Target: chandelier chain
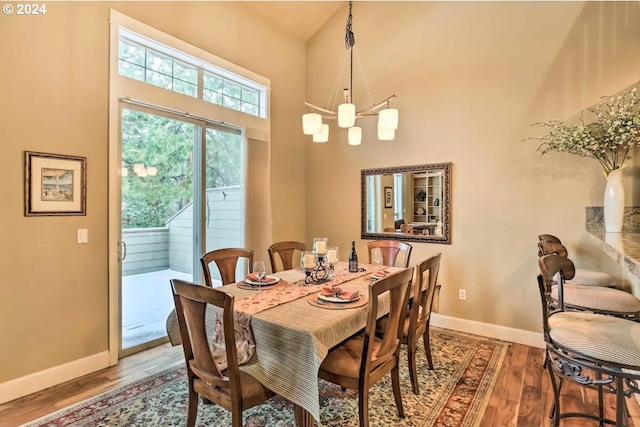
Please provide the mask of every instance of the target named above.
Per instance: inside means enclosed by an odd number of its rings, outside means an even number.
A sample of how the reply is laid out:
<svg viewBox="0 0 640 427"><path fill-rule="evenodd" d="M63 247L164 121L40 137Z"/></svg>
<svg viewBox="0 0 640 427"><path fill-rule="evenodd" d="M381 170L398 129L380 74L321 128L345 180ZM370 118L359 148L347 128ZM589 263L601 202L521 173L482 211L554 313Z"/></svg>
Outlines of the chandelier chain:
<svg viewBox="0 0 640 427"><path fill-rule="evenodd" d="M346 26L345 45L347 49L351 49L355 44L355 36L352 30L352 3L353 2L349 1L349 10L347 22Z"/></svg>

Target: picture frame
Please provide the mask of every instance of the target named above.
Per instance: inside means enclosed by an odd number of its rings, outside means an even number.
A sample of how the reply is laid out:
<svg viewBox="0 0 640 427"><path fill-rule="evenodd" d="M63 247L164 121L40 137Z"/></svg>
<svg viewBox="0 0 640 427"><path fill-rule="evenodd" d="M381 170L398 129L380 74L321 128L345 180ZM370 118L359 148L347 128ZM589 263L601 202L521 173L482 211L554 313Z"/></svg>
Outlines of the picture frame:
<svg viewBox="0 0 640 427"><path fill-rule="evenodd" d="M25 183L24 193L25 197L24 216L64 216L75 215L82 216L86 215L86 158L82 157L29 151L24 151Z"/></svg>
<svg viewBox="0 0 640 427"><path fill-rule="evenodd" d="M385 203L385 208L392 208L393 206L393 188L391 187L384 187Z"/></svg>

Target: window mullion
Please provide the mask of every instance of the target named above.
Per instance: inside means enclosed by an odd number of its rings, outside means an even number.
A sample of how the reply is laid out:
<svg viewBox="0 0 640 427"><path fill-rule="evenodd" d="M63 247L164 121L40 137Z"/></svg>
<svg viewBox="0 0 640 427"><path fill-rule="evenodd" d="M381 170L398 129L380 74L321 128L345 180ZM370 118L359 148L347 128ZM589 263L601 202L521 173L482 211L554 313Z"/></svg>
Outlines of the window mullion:
<svg viewBox="0 0 640 427"><path fill-rule="evenodd" d="M204 100L203 94L204 84L204 71L201 67L197 67L197 99Z"/></svg>

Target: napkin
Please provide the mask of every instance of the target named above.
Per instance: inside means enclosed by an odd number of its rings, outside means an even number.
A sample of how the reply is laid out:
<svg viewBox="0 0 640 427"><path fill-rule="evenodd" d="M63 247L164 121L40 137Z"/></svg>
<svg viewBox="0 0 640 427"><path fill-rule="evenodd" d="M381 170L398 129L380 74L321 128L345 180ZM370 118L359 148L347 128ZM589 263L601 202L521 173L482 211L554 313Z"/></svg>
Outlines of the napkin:
<svg viewBox="0 0 640 427"><path fill-rule="evenodd" d="M266 276L262 279L262 283L266 284L270 284L275 282L277 278ZM247 277L247 280L249 280L253 282L259 282L259 279L257 275L253 273L249 273Z"/></svg>
<svg viewBox="0 0 640 427"><path fill-rule="evenodd" d="M321 289L320 293L322 296L335 297L347 301L357 300L359 297L359 291L351 291L343 290L338 287L326 286Z"/></svg>
<svg viewBox="0 0 640 427"><path fill-rule="evenodd" d="M390 273L384 269L380 269L382 270L374 271L376 272L372 273L372 277L380 278L384 278L388 276Z"/></svg>

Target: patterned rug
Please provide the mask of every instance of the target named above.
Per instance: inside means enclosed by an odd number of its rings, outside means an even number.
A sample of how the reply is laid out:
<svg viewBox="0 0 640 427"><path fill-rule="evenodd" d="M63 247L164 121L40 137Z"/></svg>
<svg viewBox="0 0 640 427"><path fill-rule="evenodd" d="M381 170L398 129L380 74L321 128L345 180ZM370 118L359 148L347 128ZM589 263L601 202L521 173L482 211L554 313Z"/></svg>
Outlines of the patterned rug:
<svg viewBox="0 0 640 427"><path fill-rule="evenodd" d="M423 349L419 350L417 360L420 384L420 396L412 394L406 358L406 350L402 350L400 371L403 400L406 418L402 419L398 417L392 393L389 374L370 389L370 426L403 426L426 427L436 426L459 427L478 426L490 397L508 346L505 342L443 329L432 327L431 340L435 370L429 371ZM186 423L187 397L185 367L174 367L153 376L105 393L25 425L29 427L78 426L86 427L119 426L142 426L146 427L177 426L183 427ZM321 425L331 427L358 427L357 391L352 390L342 392L339 386L320 380ZM293 405L286 400L276 396L265 403L244 412L244 426L294 427ZM225 427L231 424L229 412L215 405L201 405L198 410L197 427Z"/></svg>

